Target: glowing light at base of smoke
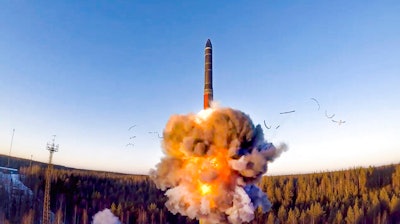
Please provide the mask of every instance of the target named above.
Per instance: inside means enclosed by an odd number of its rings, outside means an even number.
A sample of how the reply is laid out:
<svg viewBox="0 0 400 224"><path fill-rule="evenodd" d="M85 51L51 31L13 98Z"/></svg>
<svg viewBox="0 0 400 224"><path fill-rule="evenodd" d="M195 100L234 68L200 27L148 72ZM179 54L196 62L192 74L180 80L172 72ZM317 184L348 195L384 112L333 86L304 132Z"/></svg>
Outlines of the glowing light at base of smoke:
<svg viewBox="0 0 400 224"><path fill-rule="evenodd" d="M102 211L97 212L93 217L93 221L92 224L121 224L121 223L118 218L119 217L114 216L112 212L108 209L107 208Z"/></svg>
<svg viewBox="0 0 400 224"><path fill-rule="evenodd" d="M267 170L267 163L279 156L282 151L286 150L286 146L276 148L270 143L266 142L260 125L254 126L249 116L240 111L229 108L213 108L204 110L198 114L178 115L172 115L164 130L162 145L165 155L157 165L157 169L150 172L151 177L159 189L163 190L168 198L166 206L173 214L179 213L194 219L201 219L206 222L215 223L239 223L251 221L254 217L254 210L261 205L263 211L269 211L271 204L266 195L255 185Z"/></svg>
<svg viewBox="0 0 400 224"><path fill-rule="evenodd" d="M201 184L200 189L201 187L201 195L204 196L210 193L211 191L212 193L211 189L211 186L208 184Z"/></svg>

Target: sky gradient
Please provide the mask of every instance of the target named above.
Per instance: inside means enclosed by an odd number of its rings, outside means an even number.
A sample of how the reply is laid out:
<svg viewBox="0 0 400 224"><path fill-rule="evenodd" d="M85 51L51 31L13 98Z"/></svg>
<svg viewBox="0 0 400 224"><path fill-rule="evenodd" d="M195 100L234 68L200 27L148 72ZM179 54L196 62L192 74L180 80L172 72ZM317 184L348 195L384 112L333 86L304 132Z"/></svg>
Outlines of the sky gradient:
<svg viewBox="0 0 400 224"><path fill-rule="evenodd" d="M359 166L380 165L400 162L400 24L400 1L251 1L217 1L145 1L87 1L1 1L0 6L0 154L9 155L12 132L15 128L11 155L47 163L49 154L45 147L55 134L59 150L53 157L53 163L77 168L145 174L158 163L162 155L160 140L155 132L161 133L170 116L174 114L198 113L203 105L204 69L204 47L208 37L213 42L213 76L214 98L223 107L230 107L243 111L251 117L254 123L262 125L266 139L275 144L285 142L290 149L269 165L268 174L289 174L343 169ZM325 112L336 115L333 119L347 121L341 126L325 117ZM296 112L283 115L279 113L291 110ZM264 121L273 128L265 129ZM314 102L311 98L317 99L321 108ZM125 146L132 141L135 146Z"/></svg>

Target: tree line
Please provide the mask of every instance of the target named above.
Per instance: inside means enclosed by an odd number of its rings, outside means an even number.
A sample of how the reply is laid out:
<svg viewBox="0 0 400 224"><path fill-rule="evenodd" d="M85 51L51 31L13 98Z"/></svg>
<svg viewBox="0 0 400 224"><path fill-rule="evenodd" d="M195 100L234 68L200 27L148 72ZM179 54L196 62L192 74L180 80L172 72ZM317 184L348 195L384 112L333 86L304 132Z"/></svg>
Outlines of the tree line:
<svg viewBox="0 0 400 224"><path fill-rule="evenodd" d="M255 223L273 223L335 223L339 224L344 223L391 223L395 224L400 222L400 164L379 167L359 168L355 168L341 171L317 173L301 175L264 177L260 185L270 198L273 205L272 211L266 214L262 214L258 210Z"/></svg>
<svg viewBox="0 0 400 224"><path fill-rule="evenodd" d="M250 223L290 223L294 224L319 223L400 223L400 164L379 167L357 168L338 171L296 175L278 176L264 176L258 185L267 194L273 205L271 210L267 213L263 214L260 208L256 210L255 219ZM63 167L55 167L52 174L51 191L51 208L54 224L89 224L96 213L108 207L122 223L199 223L184 216L171 214L164 206L166 199L163 192L157 189L147 175L133 175L105 172L71 169ZM32 190L32 197L26 197L22 196L11 198L5 193L5 187L0 185L0 223L8 223L39 224L42 215L45 180L45 166L41 164L28 165L20 162L18 167L22 182Z"/></svg>

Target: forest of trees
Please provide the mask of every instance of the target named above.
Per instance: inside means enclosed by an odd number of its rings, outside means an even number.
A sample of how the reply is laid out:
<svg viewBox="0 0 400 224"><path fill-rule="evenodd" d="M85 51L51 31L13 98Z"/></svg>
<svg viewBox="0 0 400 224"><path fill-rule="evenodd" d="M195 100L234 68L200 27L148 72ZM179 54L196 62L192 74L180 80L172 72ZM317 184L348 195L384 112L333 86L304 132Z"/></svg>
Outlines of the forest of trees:
<svg viewBox="0 0 400 224"><path fill-rule="evenodd" d="M256 223L276 223L320 223L400 223L400 165L391 165L382 167L356 168L347 170L331 172L316 173L304 175L284 176L265 177L262 181L261 185L273 204L273 208L272 212L263 215L257 214Z"/></svg>
<svg viewBox="0 0 400 224"><path fill-rule="evenodd" d="M379 167L357 168L339 171L285 176L264 176L259 185L267 194L273 205L270 212L262 214L261 209L257 209L255 218L251 223L353 223L400 223L400 164ZM124 223L199 223L182 216L171 214L164 206L166 199L163 192L159 191L147 176L69 169L62 167L56 167L53 172L51 187L51 209L56 224L87 224L91 223L93 215L107 207ZM0 186L0 223L8 223L39 224L42 214L44 183L45 164L29 164L16 162L22 181L33 191L33 197L20 197L11 201L5 196L4 187ZM0 159L0 166L4 166L3 161Z"/></svg>

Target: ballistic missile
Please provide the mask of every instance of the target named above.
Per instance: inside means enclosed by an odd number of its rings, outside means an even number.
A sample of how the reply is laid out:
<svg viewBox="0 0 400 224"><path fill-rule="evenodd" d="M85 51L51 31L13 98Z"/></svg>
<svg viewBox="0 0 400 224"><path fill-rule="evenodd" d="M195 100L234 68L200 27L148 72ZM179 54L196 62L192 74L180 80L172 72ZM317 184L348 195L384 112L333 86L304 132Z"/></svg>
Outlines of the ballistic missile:
<svg viewBox="0 0 400 224"><path fill-rule="evenodd" d="M210 39L208 39L206 43L205 50L205 77L204 96L204 109L206 109L210 107L211 103L213 100L213 96L212 77L212 47Z"/></svg>

